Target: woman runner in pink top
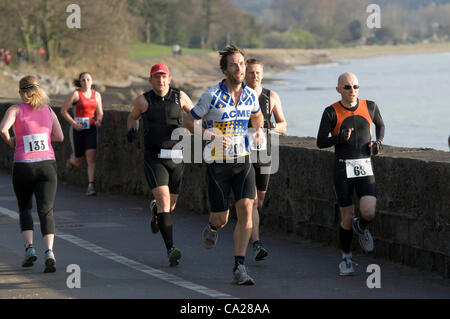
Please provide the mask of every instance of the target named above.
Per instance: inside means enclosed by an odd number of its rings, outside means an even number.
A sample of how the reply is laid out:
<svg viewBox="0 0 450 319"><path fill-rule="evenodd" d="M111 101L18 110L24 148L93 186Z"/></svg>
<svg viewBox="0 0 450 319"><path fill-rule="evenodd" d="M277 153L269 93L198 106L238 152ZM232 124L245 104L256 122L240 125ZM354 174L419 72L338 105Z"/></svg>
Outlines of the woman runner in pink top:
<svg viewBox="0 0 450 319"><path fill-rule="evenodd" d="M7 144L15 149L13 171L13 185L19 208L19 217L22 235L25 243L25 257L22 263L22 267L32 267L37 258L33 243L33 219L31 214L33 193L35 195L41 230L45 246L45 267L44 272L56 272L55 264L56 262L53 251L55 228L53 213L54 201L57 188L57 174L55 156L51 142L63 142L64 136L60 124L53 110L47 104L49 99L43 89L39 87L37 79L32 76L26 76L19 81L19 92L23 102L8 109L0 124L0 134ZM15 136L10 136L9 131L12 126Z"/></svg>

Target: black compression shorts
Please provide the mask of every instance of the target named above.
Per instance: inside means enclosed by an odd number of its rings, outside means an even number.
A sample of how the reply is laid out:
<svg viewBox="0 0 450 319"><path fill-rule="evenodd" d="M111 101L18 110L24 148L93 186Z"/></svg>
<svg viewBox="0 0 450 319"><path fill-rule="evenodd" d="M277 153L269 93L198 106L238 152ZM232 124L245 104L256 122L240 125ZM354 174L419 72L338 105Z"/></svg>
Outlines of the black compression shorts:
<svg viewBox="0 0 450 319"><path fill-rule="evenodd" d="M176 163L170 159L161 159L157 158L157 155L151 156L146 155L144 160L144 164L147 181L151 189L161 186L167 185L171 194L177 195L181 192L182 180L184 169L184 162Z"/></svg>
<svg viewBox="0 0 450 319"><path fill-rule="evenodd" d="M255 172L255 177L256 187L258 191L267 191L268 186L270 178L270 174L262 174L261 171L261 167L265 167L270 170L270 166L271 165L254 163L253 165Z"/></svg>
<svg viewBox="0 0 450 319"><path fill-rule="evenodd" d="M352 197L355 189L358 198L368 195L376 197L376 190L375 177L374 175L365 177L347 178L345 163L338 163L335 168L334 182L336 195L339 203L340 208L341 207L351 206L353 203Z"/></svg>
<svg viewBox="0 0 450 319"><path fill-rule="evenodd" d="M235 201L245 198L254 199L256 194L255 187L255 175L253 165L247 161L244 163L217 163L207 164L207 174L208 194L211 207L211 212L220 212L228 210L229 206L229 195L231 188L233 189Z"/></svg>
<svg viewBox="0 0 450 319"><path fill-rule="evenodd" d="M95 125L91 125L89 129L78 131L73 128L73 137L74 149L75 157L82 157L85 155L85 151L91 149L97 149L97 129Z"/></svg>

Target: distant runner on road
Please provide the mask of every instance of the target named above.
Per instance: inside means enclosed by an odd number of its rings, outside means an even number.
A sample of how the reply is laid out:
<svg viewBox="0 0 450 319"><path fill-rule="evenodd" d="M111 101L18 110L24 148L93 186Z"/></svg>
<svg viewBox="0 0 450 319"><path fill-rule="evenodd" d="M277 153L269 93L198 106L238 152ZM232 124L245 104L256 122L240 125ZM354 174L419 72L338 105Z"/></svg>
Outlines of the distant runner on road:
<svg viewBox="0 0 450 319"><path fill-rule="evenodd" d="M86 193L87 196L91 196L96 195L95 184L96 152L98 141L97 129L100 127L103 119L103 114L102 99L100 93L92 90L92 78L91 74L87 72L83 72L74 80L74 84L77 89L68 95L61 110L61 114L64 118L71 126L70 135L73 146L74 154L67 162L66 166L71 169L72 167L81 165L85 156L87 164L88 186ZM67 112L73 105L73 117Z"/></svg>

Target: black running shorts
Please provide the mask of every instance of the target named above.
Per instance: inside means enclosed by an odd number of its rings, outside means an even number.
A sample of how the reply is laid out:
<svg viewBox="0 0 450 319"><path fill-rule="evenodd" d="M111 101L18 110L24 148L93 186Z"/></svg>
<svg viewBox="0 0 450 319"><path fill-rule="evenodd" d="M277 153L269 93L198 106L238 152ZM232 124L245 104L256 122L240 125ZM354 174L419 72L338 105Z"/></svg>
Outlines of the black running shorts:
<svg viewBox="0 0 450 319"><path fill-rule="evenodd" d="M229 206L229 194L231 189L233 189L234 197L236 202L243 198L254 199L256 194L255 187L255 175L253 165L247 161L244 163L217 163L207 164L207 176L208 194L211 207L211 212L220 212L228 210Z"/></svg>
<svg viewBox="0 0 450 319"><path fill-rule="evenodd" d="M85 151L91 149L97 149L97 129L95 125L91 125L89 129L78 131L73 129L73 137L74 149L75 157L82 157L85 155Z"/></svg>
<svg viewBox="0 0 450 319"><path fill-rule="evenodd" d="M158 158L156 154L150 155L146 153L144 157L144 164L147 181L151 189L161 186L167 185L171 194L177 195L181 192L182 180L184 169L184 162L176 163L171 159L162 159Z"/></svg>
<svg viewBox="0 0 450 319"><path fill-rule="evenodd" d="M255 177L256 187L258 191L267 191L268 186L270 178L270 174L262 174L261 172L261 168L264 167L270 171L270 163L269 165L265 164L254 163L253 165L255 172Z"/></svg>
<svg viewBox="0 0 450 319"><path fill-rule="evenodd" d="M355 189L358 198L368 195L376 197L376 190L375 177L374 175L365 177L347 178L345 163L337 163L335 167L335 171L334 180L335 190L338 201L340 207L344 207L349 206L353 204L352 197Z"/></svg>

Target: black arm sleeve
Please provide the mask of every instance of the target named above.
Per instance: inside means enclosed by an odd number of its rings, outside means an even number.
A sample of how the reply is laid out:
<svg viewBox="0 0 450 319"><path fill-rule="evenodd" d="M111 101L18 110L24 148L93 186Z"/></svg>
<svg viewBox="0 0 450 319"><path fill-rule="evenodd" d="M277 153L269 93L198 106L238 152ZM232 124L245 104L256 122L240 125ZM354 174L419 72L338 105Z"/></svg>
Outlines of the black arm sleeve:
<svg viewBox="0 0 450 319"><path fill-rule="evenodd" d="M334 108L332 112L329 107L324 110L321 121L317 137L316 143L318 148L327 148L337 144L339 135L329 137L329 134L332 130L336 122L335 115L333 118Z"/></svg>
<svg viewBox="0 0 450 319"><path fill-rule="evenodd" d="M370 112L372 115L373 113L372 120L376 127L376 139L382 141L384 137L385 133L385 126L378 107L376 103L372 102L373 104L373 111Z"/></svg>

